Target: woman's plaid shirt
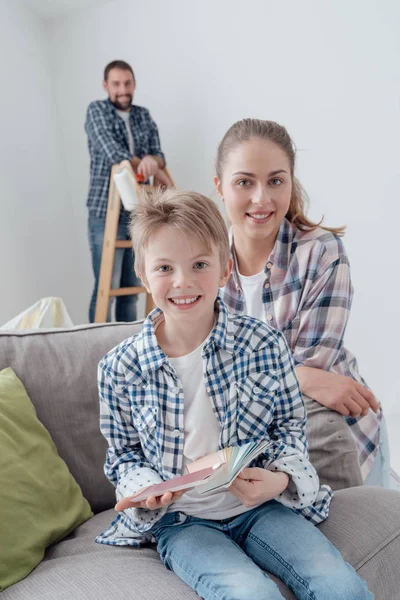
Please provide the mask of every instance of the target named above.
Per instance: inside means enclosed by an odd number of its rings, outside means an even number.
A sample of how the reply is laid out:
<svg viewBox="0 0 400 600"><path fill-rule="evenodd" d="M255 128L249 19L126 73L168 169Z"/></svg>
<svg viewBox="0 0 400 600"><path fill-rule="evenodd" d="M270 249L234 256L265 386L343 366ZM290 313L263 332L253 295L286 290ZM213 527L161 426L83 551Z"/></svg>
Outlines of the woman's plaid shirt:
<svg viewBox="0 0 400 600"><path fill-rule="evenodd" d="M270 447L251 465L286 472L290 477L289 486L278 500L317 524L327 517L332 493L327 485L320 486L316 471L309 462L305 432L305 410L292 359L283 335L260 321L244 315L234 315L227 310L223 302L218 299L215 304L216 324L203 346L202 353L206 390L220 425L219 448L246 443L251 440L269 439ZM98 379L100 400L101 430L109 445L104 472L117 489L117 499L131 495L144 486L172 478L183 473L184 425L184 399L182 387L173 368L157 342L155 329L165 315L157 308L145 321L140 334L123 342L109 352L99 364ZM137 545L151 538L151 528L166 512L166 508L158 510L130 509L120 514L106 531L97 538L99 542L116 545Z"/></svg>
<svg viewBox="0 0 400 600"><path fill-rule="evenodd" d="M359 373L356 359L342 344L351 307L353 289L351 284L349 263L341 239L337 236L320 228L306 232L300 231L284 218L274 248L265 266L265 279L262 298L265 311L265 318L270 325L283 333L291 351L296 365L318 368L347 376L366 385ZM346 417L357 446L361 470L364 480L368 474L378 449L381 413L376 414L371 411L363 418ZM226 286L221 291L221 296L230 309L239 313L246 313L245 297L240 285L236 256L232 242L232 254L234 262L233 272Z"/></svg>

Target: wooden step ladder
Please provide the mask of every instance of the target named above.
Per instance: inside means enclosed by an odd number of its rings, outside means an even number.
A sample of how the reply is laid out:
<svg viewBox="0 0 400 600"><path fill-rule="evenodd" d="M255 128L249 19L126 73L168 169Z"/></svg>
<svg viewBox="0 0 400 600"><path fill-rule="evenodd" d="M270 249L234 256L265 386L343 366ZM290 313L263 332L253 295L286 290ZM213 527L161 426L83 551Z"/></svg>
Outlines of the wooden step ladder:
<svg viewBox="0 0 400 600"><path fill-rule="evenodd" d="M125 160L118 164L112 166L110 180L103 246L96 304L95 317L94 322L99 323L106 322L109 302L112 297L127 295L142 294L146 294L145 310L147 315L154 307L153 299L144 286L137 286L121 288L111 288L112 275L114 263L115 250L119 248L132 248L132 240L117 240L117 234L119 218L121 207L121 200L119 192L114 180L114 176L123 169L127 169L129 175L130 175L135 192L139 199L141 192L141 186L137 181L131 165L129 161ZM163 170L168 176L171 181L171 185L175 185L168 169ZM146 186L146 190L153 188Z"/></svg>

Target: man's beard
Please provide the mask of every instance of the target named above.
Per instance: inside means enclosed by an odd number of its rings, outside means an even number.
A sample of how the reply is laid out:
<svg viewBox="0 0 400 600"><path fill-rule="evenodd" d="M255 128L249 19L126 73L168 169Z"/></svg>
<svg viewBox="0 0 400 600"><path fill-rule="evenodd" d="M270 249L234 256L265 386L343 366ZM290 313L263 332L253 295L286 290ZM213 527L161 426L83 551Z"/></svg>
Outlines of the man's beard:
<svg viewBox="0 0 400 600"><path fill-rule="evenodd" d="M128 95L129 97L129 99L125 100L124 103L119 102L118 98L115 99L115 101L113 101L110 99L111 104L118 110L125 110L130 107L132 103L133 97L132 95Z"/></svg>

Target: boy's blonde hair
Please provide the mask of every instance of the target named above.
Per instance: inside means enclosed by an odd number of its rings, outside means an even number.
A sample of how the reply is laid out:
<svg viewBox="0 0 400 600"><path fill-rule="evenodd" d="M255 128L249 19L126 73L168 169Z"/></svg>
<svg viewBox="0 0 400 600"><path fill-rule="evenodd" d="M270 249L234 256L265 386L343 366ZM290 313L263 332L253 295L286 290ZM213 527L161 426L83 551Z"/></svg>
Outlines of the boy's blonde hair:
<svg viewBox="0 0 400 600"><path fill-rule="evenodd" d="M143 195L140 202L131 213L130 231L135 257L135 271L143 277L145 276L145 252L149 238L157 229L164 225L174 227L189 237L195 236L210 252L213 245L218 249L222 272L224 271L230 255L228 231L221 213L213 201L199 193L174 189L167 189L163 191L159 189Z"/></svg>

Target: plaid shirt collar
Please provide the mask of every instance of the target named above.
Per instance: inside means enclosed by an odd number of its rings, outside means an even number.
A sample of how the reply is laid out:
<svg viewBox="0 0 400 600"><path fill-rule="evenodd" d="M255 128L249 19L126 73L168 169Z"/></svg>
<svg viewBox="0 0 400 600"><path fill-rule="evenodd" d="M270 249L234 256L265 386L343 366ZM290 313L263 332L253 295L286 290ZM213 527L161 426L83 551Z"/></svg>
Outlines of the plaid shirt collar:
<svg viewBox="0 0 400 600"><path fill-rule="evenodd" d="M297 244L293 246L294 239L296 234L296 229L285 217L280 225L274 247L268 259L264 268L264 272L267 273L267 263L271 263L282 270L287 271L289 267L292 252L293 252ZM242 291L239 275L238 261L234 245L233 233L231 228L230 234L231 255L233 260L232 278L236 289Z"/></svg>
<svg viewBox="0 0 400 600"><path fill-rule="evenodd" d="M140 365L143 374L156 370L162 367L169 369L169 364L168 359L162 350L157 340L156 333L156 328L164 319L164 315L161 309L157 308L148 315L143 324L141 332L136 340L136 346ZM225 350L232 354L239 352L245 353L250 350L247 340L243 340L242 343L235 342L234 332L235 330L232 315L229 314L224 303L217 297L214 308L216 317L216 322L204 346L204 352L208 353L213 347Z"/></svg>

